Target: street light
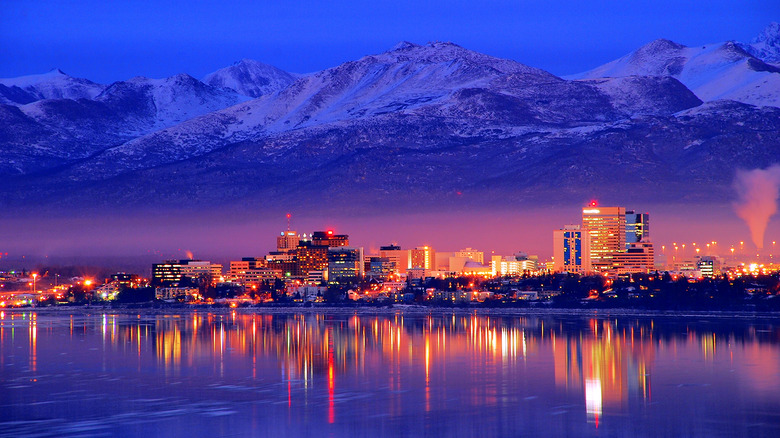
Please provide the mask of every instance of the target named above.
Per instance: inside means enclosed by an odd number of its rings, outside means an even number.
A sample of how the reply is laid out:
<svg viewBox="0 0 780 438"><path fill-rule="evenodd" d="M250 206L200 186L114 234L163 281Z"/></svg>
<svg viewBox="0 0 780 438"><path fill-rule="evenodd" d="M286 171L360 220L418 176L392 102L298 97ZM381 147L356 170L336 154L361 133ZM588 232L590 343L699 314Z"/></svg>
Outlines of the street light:
<svg viewBox="0 0 780 438"><path fill-rule="evenodd" d="M32 275L33 279L33 293L37 292L36 291L36 280L38 275L37 273L33 273Z"/></svg>

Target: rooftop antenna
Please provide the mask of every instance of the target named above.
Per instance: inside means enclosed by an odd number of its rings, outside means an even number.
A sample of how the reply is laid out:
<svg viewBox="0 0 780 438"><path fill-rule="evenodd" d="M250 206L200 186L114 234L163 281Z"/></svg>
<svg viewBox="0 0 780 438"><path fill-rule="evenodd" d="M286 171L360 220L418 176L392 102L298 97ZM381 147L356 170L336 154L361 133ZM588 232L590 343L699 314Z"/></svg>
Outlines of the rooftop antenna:
<svg viewBox="0 0 780 438"><path fill-rule="evenodd" d="M289 213L286 214L287 222L287 231L291 231L290 230L291 214Z"/></svg>

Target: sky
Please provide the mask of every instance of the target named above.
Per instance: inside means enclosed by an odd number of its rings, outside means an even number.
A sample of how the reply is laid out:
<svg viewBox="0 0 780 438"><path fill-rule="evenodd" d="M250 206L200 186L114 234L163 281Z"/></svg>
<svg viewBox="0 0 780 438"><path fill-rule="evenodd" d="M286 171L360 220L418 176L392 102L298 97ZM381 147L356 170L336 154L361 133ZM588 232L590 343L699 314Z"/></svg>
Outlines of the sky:
<svg viewBox="0 0 780 438"><path fill-rule="evenodd" d="M84 77L103 84L138 76L159 78L185 72L199 78L243 58L254 59L292 72L303 73L321 70L370 54L384 52L401 40L422 44L431 41L451 41L469 49L499 57L508 58L561 75L585 71L623 55L657 38L666 38L689 46L728 40L749 41L772 21L780 21L780 3L776 0L713 0L706 2L663 0L633 0L549 1L534 0L438 1L380 0L368 1L315 1L303 0L280 2L238 0L229 2L210 0L169 1L41 0L37 1L0 0L0 78L42 73L57 67L72 76Z"/></svg>

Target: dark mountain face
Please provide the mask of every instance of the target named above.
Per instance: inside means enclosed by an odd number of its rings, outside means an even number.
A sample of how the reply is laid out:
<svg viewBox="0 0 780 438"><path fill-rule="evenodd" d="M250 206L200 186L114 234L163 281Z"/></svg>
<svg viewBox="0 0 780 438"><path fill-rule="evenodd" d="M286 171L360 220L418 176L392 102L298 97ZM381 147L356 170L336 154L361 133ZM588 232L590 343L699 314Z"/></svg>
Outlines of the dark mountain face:
<svg viewBox="0 0 780 438"><path fill-rule="evenodd" d="M17 86L8 87L0 83L0 104L17 105L21 105L33 102L36 100L35 96Z"/></svg>
<svg viewBox="0 0 780 438"><path fill-rule="evenodd" d="M33 158L25 168L5 160L0 170L11 176L0 199L10 205L38 202L56 206L78 203L115 207L196 208L223 206L281 206L291 203L338 209L463 207L497 203L519 205L530 202L548 204L576 201L599 195L641 197L659 202L706 201L729 196L736 168L765 166L780 158L780 109L717 101L704 104L674 77L635 76L569 81L521 64L476 53L446 42L420 46L406 43L384 52L297 79L281 90L247 102L230 104L238 95L182 75L164 80L137 79L111 85L94 100L41 101L21 109L4 106L0 115L8 123L0 130L6 149L22 151L25 137L47 144L49 157L58 157L57 166ZM88 145L71 154L55 154L76 145ZM679 50L666 44L660 51Z"/></svg>

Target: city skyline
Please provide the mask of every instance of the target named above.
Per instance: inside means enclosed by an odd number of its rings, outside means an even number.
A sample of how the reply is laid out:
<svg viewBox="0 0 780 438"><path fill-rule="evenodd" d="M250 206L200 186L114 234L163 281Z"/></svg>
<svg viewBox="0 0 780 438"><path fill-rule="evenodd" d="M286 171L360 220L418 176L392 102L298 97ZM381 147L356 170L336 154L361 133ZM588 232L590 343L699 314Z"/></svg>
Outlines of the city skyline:
<svg viewBox="0 0 780 438"><path fill-rule="evenodd" d="M273 250L276 236L287 227L286 213L262 222L245 222L226 227L214 227L209 214L197 218L196 226L183 217L174 225L159 225L155 219L150 220L143 235L139 235L135 228L127 229L120 218L102 227L87 220L68 220L70 233L64 236L57 230L34 227L38 232L30 236L17 236L12 228L5 228L0 266L7 268L28 258L39 263L49 258L71 259L82 253L86 259L104 256L149 258L157 255L167 258L186 258L189 252L200 258L226 260L237 255L258 256ZM331 229L337 232L345 230L368 251L377 252L381 246L396 243L405 248L428 245L445 250L473 247L489 253L509 255L519 251L537 254L543 259L549 259L553 254L552 230L580 221L582 207L555 208L526 212L474 212L469 216L451 222L452 214L419 214L400 221L396 215L385 218L380 216L354 217L349 221L333 215L331 220L323 220L315 215L292 214L292 228L299 230ZM739 254L748 255L758 252L751 240L750 228L728 206L720 213L731 217L726 220L719 218L717 210L707 209L714 221L700 220L692 228L690 221L698 215L696 208L686 214L675 209L664 210L656 205L652 207L653 235L657 255L662 255L662 245L670 252L674 242L690 244L694 242L721 242L720 251L725 255L731 246L735 246ZM769 219L763 254L772 253L772 242L780 241L780 220L775 216Z"/></svg>
<svg viewBox="0 0 780 438"><path fill-rule="evenodd" d="M780 5L777 0L688 2L672 1L410 0L261 2L251 1L0 0L0 240L0 435L5 436L455 436L780 436L780 143Z"/></svg>

